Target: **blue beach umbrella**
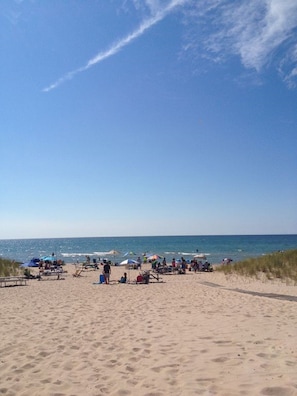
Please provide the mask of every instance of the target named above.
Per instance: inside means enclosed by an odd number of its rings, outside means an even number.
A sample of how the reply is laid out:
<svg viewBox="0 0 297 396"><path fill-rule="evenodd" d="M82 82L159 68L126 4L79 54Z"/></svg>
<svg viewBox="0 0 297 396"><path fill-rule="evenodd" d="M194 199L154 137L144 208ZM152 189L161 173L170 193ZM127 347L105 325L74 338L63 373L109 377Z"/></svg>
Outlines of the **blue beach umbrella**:
<svg viewBox="0 0 297 396"><path fill-rule="evenodd" d="M151 260L159 260L163 258L163 257L157 254L154 254L146 257L148 258L146 259Z"/></svg>
<svg viewBox="0 0 297 396"><path fill-rule="evenodd" d="M41 257L41 260L45 261L43 262L47 261L51 261L51 262L55 260L53 256L45 256Z"/></svg>
<svg viewBox="0 0 297 396"><path fill-rule="evenodd" d="M123 261L118 265L128 265L137 264L137 261L131 259L127 259Z"/></svg>

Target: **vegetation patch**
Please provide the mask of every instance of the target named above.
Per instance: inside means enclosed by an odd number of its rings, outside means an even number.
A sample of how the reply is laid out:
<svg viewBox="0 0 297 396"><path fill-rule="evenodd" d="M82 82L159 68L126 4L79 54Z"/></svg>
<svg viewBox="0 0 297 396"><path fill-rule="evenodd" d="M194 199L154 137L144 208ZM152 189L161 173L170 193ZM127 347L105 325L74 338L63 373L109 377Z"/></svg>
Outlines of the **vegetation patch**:
<svg viewBox="0 0 297 396"><path fill-rule="evenodd" d="M226 274L235 274L259 279L263 278L263 274L268 280L279 279L285 282L290 281L297 285L297 250L291 250L289 251L279 252L255 258L248 259L235 263L230 263L216 267L216 271L222 272Z"/></svg>
<svg viewBox="0 0 297 396"><path fill-rule="evenodd" d="M19 275L21 272L21 270L20 265L22 264L13 260L2 258L0 258L0 275L1 277L14 276Z"/></svg>

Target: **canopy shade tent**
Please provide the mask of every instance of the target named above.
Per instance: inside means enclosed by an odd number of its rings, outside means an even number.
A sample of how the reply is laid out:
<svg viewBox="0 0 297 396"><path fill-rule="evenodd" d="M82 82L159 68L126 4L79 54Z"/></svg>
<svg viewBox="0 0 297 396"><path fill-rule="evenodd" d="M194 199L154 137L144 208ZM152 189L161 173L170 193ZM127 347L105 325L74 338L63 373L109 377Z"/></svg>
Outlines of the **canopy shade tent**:
<svg viewBox="0 0 297 396"><path fill-rule="evenodd" d="M30 261L22 264L21 267L38 267L39 265L40 259L38 258L32 258Z"/></svg>

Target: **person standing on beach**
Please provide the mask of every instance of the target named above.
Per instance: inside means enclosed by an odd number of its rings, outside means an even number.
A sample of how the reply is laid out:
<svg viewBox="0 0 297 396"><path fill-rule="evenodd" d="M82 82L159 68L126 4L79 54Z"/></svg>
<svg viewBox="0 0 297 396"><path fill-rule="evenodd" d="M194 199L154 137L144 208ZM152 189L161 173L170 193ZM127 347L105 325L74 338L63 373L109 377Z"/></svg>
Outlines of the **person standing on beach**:
<svg viewBox="0 0 297 396"><path fill-rule="evenodd" d="M105 283L108 284L109 284L111 269L110 265L108 262L104 264L103 271L104 276L105 280Z"/></svg>
<svg viewBox="0 0 297 396"><path fill-rule="evenodd" d="M141 269L141 259L139 256L137 259L137 269Z"/></svg>

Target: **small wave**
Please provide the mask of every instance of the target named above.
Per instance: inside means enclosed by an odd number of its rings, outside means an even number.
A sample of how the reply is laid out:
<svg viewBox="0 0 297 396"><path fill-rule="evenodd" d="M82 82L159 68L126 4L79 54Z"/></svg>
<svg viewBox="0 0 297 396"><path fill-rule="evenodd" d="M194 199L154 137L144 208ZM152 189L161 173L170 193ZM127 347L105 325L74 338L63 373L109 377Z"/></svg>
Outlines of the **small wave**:
<svg viewBox="0 0 297 396"><path fill-rule="evenodd" d="M84 256L93 256L98 254L96 253L62 253L60 254L64 257L75 257L79 256L77 257Z"/></svg>
<svg viewBox="0 0 297 396"><path fill-rule="evenodd" d="M178 252L179 255L192 255L190 256L200 255L209 256L210 254L210 253L194 252Z"/></svg>

